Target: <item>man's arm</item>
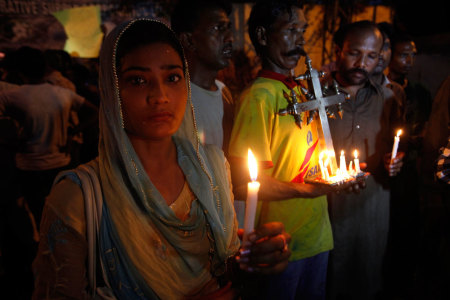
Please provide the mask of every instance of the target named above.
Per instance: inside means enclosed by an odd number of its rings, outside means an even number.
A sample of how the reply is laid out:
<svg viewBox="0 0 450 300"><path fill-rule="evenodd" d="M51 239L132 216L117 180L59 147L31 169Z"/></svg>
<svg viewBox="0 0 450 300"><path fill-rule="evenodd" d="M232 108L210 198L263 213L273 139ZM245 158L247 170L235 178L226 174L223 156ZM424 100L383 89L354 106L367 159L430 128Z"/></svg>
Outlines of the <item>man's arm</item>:
<svg viewBox="0 0 450 300"><path fill-rule="evenodd" d="M333 187L322 184L311 184L303 183L283 182L260 172L258 176L258 181L261 183L258 195L258 199L265 201L273 201L284 200L294 198L314 198L341 189L337 187ZM247 195L247 184L250 180L247 164L243 158L229 158L231 169L234 196L238 199L246 199ZM349 186L345 186L346 189Z"/></svg>
<svg viewBox="0 0 450 300"><path fill-rule="evenodd" d="M385 98L383 110L380 123L382 124L381 133L381 137L380 141L377 145L377 149L381 149L381 153L383 160L384 169L389 173L389 176L396 176L400 172L403 165L403 158L405 153L403 151L399 151L395 159L391 160L390 146L392 145L392 141L398 129L404 127L401 116L399 103L401 102L400 95L402 94L396 93L391 89L384 87L384 96ZM404 144L401 148L406 146Z"/></svg>

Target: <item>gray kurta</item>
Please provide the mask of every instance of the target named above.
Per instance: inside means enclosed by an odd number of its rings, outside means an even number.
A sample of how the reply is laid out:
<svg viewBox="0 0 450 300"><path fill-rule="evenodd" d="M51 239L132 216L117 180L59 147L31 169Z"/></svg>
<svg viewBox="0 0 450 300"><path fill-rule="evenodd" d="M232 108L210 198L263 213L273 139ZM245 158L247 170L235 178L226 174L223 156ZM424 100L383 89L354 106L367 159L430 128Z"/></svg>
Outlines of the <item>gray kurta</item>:
<svg viewBox="0 0 450 300"><path fill-rule="evenodd" d="M355 98L350 100L343 104L344 113L343 119L329 120L336 154L344 149L348 161L353 158L353 149L358 149L361 162L366 162L371 175L366 182L367 187L358 194L333 194L328 197L329 207L329 214L332 226L335 245L330 255L328 291L331 300L344 296L342 299L373 299L381 289L382 279L382 266L387 244L389 221L389 193L384 184L388 176L383 170L382 159L385 153L390 152L389 145L390 134L389 123L393 94L386 88L369 82L365 87L359 90Z"/></svg>

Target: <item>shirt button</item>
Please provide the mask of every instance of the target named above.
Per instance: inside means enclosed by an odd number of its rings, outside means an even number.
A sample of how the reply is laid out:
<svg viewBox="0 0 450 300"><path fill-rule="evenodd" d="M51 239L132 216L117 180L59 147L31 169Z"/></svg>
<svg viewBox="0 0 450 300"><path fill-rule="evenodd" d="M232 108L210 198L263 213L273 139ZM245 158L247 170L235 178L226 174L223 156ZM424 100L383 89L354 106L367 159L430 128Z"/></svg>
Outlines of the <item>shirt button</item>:
<svg viewBox="0 0 450 300"><path fill-rule="evenodd" d="M359 129L360 129L360 125L356 125L356 128Z"/></svg>

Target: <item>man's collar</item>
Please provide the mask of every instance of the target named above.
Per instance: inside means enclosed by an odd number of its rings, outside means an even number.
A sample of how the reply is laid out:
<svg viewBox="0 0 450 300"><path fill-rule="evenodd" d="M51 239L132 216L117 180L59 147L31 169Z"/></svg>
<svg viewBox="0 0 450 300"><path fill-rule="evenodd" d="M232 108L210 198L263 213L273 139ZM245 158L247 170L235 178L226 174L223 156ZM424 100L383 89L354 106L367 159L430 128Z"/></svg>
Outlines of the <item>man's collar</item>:
<svg viewBox="0 0 450 300"><path fill-rule="evenodd" d="M289 89L293 89L300 84L294 80L291 76L286 76L282 74L272 71L263 69L259 71L258 76L259 77L261 77L280 81L286 85Z"/></svg>

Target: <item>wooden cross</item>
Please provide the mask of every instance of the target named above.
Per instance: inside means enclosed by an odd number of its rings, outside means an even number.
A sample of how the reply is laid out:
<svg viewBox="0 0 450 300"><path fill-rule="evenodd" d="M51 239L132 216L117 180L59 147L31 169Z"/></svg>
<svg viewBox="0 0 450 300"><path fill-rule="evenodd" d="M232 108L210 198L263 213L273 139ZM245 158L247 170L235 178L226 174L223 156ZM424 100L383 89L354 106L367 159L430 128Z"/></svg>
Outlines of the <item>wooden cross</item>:
<svg viewBox="0 0 450 300"><path fill-rule="evenodd" d="M307 70L304 74L297 77L296 80L307 80L309 90L303 89L306 95L306 98L310 101L302 102L297 102L297 98L295 96L295 92L292 91L292 99L289 103L288 107L279 111L280 116L289 114L294 116L297 124L301 127L301 113L304 112L310 111L310 116L315 113L312 111L318 111L320 120L322 127L322 136L319 132L319 138L322 138L325 142L326 150L334 154L334 150L333 143L328 120L327 107L334 105L339 105L339 113L342 119L342 111L340 107L340 104L350 97L349 96L340 92L336 82L334 86L336 94L328 96L324 96L322 90L322 86L319 78L325 76L324 72L319 72L311 67L311 59L306 55L306 60ZM331 162L335 171L337 168L336 158L332 157Z"/></svg>

